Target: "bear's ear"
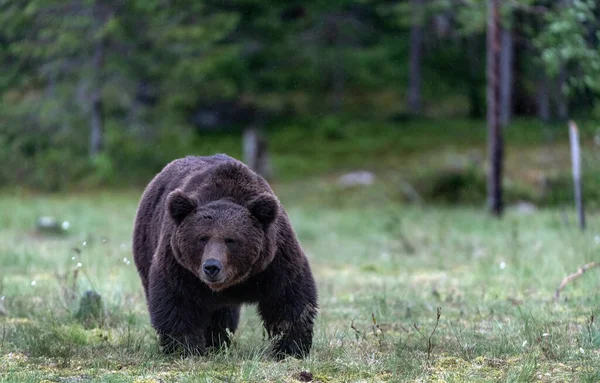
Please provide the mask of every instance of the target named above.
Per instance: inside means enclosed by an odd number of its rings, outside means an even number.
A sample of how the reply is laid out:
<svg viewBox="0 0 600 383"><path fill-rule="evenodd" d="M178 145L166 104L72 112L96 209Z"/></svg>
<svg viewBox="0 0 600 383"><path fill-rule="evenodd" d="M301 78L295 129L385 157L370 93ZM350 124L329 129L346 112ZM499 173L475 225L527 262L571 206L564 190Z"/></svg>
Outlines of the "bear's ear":
<svg viewBox="0 0 600 383"><path fill-rule="evenodd" d="M276 199L272 196L268 194L262 194L256 198L249 203L248 208L252 215L258 219L260 223L266 226L270 225L274 221L277 216L279 209L278 203Z"/></svg>
<svg viewBox="0 0 600 383"><path fill-rule="evenodd" d="M172 218L177 225L181 224L185 217L191 213L196 207L195 201L186 194L180 189L176 189L168 195L167 202L169 213Z"/></svg>

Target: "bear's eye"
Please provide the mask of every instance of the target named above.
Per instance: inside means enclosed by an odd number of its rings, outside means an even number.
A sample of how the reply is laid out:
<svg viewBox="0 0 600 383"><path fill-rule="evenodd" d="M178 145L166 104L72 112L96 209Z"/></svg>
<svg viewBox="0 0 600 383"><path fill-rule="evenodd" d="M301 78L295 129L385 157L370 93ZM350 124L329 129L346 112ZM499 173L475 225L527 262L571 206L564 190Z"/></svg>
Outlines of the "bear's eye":
<svg viewBox="0 0 600 383"><path fill-rule="evenodd" d="M199 242L203 244L205 244L209 241L209 237L207 236L203 236L199 238Z"/></svg>
<svg viewBox="0 0 600 383"><path fill-rule="evenodd" d="M230 238L226 238L224 241L225 243L230 245L235 243L235 240Z"/></svg>

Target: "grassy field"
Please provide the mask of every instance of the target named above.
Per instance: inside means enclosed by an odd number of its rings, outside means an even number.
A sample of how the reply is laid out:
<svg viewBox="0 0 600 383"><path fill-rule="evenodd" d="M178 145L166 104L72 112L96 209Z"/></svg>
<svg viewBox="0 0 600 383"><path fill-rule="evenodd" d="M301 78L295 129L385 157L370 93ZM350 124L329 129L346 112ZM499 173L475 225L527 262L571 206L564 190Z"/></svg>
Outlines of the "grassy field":
<svg viewBox="0 0 600 383"><path fill-rule="evenodd" d="M542 210L530 215L511 210L501 221L490 219L482 209L403 206L382 197L377 187L354 193L340 193L338 203L318 203L318 195L303 195L291 185L276 186L312 264L320 292L320 308L312 355L306 360L287 359L278 363L264 355L267 344L254 307L247 307L231 348L220 353L201 358L178 359L161 356L147 315L142 289L133 262L130 248L133 217L141 191L62 196L4 195L0 200L0 294L7 315L0 315L0 382L242 382L265 381L376 382L380 381L461 382L484 381L494 382L563 381L595 382L600 380L600 327L596 319L600 310L599 284L596 269L566 287L558 303L553 300L554 290L565 276L590 260L598 259L600 216L589 216L589 229L584 235L575 229L573 217L559 210ZM101 294L106 312L100 327L88 328L76 320L80 297L90 288ZM35 221L40 215L51 215L70 222L69 236L51 236L35 233Z"/></svg>

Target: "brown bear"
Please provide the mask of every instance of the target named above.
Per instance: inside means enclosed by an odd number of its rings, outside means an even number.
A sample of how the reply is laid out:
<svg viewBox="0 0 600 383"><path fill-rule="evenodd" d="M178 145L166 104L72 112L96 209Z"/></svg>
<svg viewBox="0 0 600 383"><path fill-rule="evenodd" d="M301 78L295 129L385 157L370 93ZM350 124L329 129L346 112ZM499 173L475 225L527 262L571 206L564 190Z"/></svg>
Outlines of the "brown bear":
<svg viewBox="0 0 600 383"><path fill-rule="evenodd" d="M207 157L190 156L170 162L150 183L142 195L136 216L133 237L133 251L135 263L142 281L152 324L159 336L160 345L164 352L182 351L203 354L210 348L217 348L229 341L229 332L233 333L238 325L241 303L256 304L268 334L273 340L275 357L293 356L302 357L309 353L312 343L314 319L317 313L317 290L308 261L301 248L284 209L266 181L241 162L223 154Z"/></svg>

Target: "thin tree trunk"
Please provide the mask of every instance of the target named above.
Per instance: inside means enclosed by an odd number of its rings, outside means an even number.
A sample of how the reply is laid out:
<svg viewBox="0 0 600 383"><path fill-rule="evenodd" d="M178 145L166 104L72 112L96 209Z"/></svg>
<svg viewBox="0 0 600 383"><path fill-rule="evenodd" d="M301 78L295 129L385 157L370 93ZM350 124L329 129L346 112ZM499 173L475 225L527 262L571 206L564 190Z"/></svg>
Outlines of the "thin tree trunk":
<svg viewBox="0 0 600 383"><path fill-rule="evenodd" d="M101 75L104 62L104 42L100 41L96 47L94 54L92 63L95 79L91 93L90 128L90 138L89 155L92 158L98 155L102 149L103 145L103 111Z"/></svg>
<svg viewBox="0 0 600 383"><path fill-rule="evenodd" d="M500 123L500 81L501 42L500 23L499 0L488 0L487 52L487 75L488 79L487 90L487 108L488 142L489 169L488 176L488 207L491 213L496 216L501 216L503 212L502 185L503 149L503 140L502 131Z"/></svg>
<svg viewBox="0 0 600 383"><path fill-rule="evenodd" d="M538 81L537 86L537 114L539 119L544 122L549 122L551 118L550 111L550 102L548 82L548 78L546 74L542 73Z"/></svg>
<svg viewBox="0 0 600 383"><path fill-rule="evenodd" d="M556 81L556 85L557 89L555 93L556 97L557 118L562 121L566 121L568 117L568 103L564 88L567 82L567 76L568 76L566 67L563 65L558 76Z"/></svg>
<svg viewBox="0 0 600 383"><path fill-rule="evenodd" d="M529 88L529 84L530 74L525 70L531 66L532 56L536 54L529 42L517 37L526 34L524 25L528 25L533 23L529 16L525 16L522 12L515 12L512 16L513 35L512 66L512 117L519 116L536 116L538 111L538 90L539 83L537 83L533 93Z"/></svg>
<svg viewBox="0 0 600 383"><path fill-rule="evenodd" d="M513 41L512 30L503 27L501 30L501 57L500 68L501 76L501 101L500 99L501 107L500 123L503 128L510 123L512 116L512 88L513 66Z"/></svg>
<svg viewBox="0 0 600 383"><path fill-rule="evenodd" d="M421 64L423 40L423 26L424 0L411 0L413 16L413 22L411 27L410 40L409 73L408 96L408 105L410 113L417 114L421 113Z"/></svg>
<svg viewBox="0 0 600 383"><path fill-rule="evenodd" d="M467 53L466 57L468 68L468 86L469 108L469 117L475 119L483 117L483 113L485 101L483 99L480 88L481 84L480 79L480 70L478 63L479 59L477 38L471 35L466 38L466 49Z"/></svg>
<svg viewBox="0 0 600 383"><path fill-rule="evenodd" d="M338 112L342 109L344 100L345 80L345 74L343 64L343 60L336 53L336 58L333 62L332 78L333 92L333 106L335 111ZM341 50L336 46L335 52L339 52Z"/></svg>
<svg viewBox="0 0 600 383"><path fill-rule="evenodd" d="M342 35L341 24L342 22L339 15L333 15L331 19L327 22L326 35L326 42L331 60L330 61L329 73L331 85L331 98L333 110L336 112L340 112L343 106L345 85L345 75L343 63L343 58L341 57L342 49Z"/></svg>
<svg viewBox="0 0 600 383"><path fill-rule="evenodd" d="M556 84L557 90L554 92L557 112L557 118L562 121L566 121L568 117L568 103L567 96L564 89L567 84L568 78L568 72L566 67L566 63L563 62L560 67L560 71L556 80ZM560 7L564 8L568 8L573 6L573 0L562 0Z"/></svg>
<svg viewBox="0 0 600 383"><path fill-rule="evenodd" d="M573 121L569 121L569 128L571 149L572 165L572 171L574 184L575 200L578 216L580 229L584 231L586 226L585 217L584 206L582 189L581 170L581 160L579 136L577 126Z"/></svg>

